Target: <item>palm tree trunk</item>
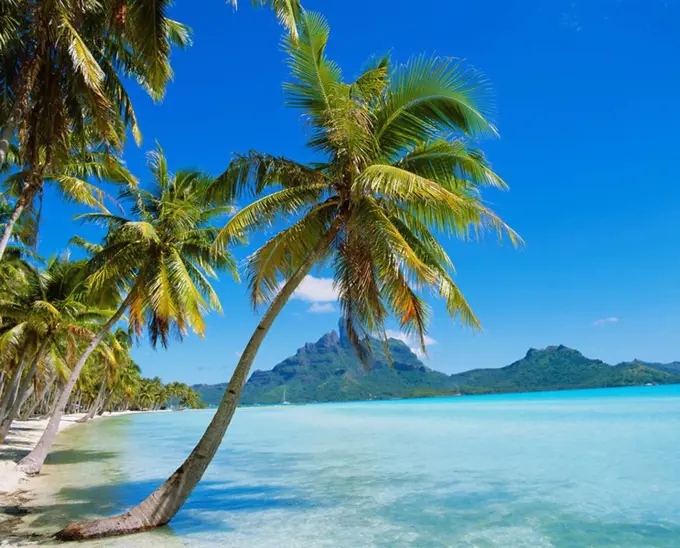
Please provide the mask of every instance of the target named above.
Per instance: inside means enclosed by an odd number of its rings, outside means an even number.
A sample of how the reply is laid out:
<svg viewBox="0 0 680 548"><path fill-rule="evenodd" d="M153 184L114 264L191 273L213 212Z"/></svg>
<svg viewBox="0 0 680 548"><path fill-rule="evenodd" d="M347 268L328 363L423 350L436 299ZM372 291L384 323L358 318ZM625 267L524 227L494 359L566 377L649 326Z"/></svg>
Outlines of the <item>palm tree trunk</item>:
<svg viewBox="0 0 680 548"><path fill-rule="evenodd" d="M0 134L0 168L4 165L7 155L12 137L16 128L17 122L16 116L19 110L18 102L14 107Z"/></svg>
<svg viewBox="0 0 680 548"><path fill-rule="evenodd" d="M45 384L39 394L37 394L35 400L31 406L27 410L22 411L20 418L23 420L29 419L43 403L51 385L52 385L55 376L54 372L50 378Z"/></svg>
<svg viewBox="0 0 680 548"><path fill-rule="evenodd" d="M45 418L56 412L56 407L59 401L63 388L60 388L56 382L52 393L50 393L45 410L45 415L40 418Z"/></svg>
<svg viewBox="0 0 680 548"><path fill-rule="evenodd" d="M39 66L35 55L24 64L18 87L14 102L0 134L0 169L4 165L7 155L12 137L18 125L22 115L28 105L31 90L38 72ZM0 252L0 260L2 256L2 252Z"/></svg>
<svg viewBox="0 0 680 548"><path fill-rule="evenodd" d="M36 373L39 362L46 351L50 343L49 338L46 338L37 351L27 372L23 377L18 388L17 394L10 408L0 424L0 443L3 443L9 431L10 427L30 393L33 387L33 379Z"/></svg>
<svg viewBox="0 0 680 548"><path fill-rule="evenodd" d="M32 388L32 383L22 381L22 383L19 391L17 397L3 419L0 423L0 444L4 442L9 432L11 426L19 412L21 407L25 401L30 395Z"/></svg>
<svg viewBox="0 0 680 548"><path fill-rule="evenodd" d="M25 349L19 359L18 367L5 390L1 399L0 400L0 421L6 417L14 402L17 396L25 366Z"/></svg>
<svg viewBox="0 0 680 548"><path fill-rule="evenodd" d="M114 390L112 389L109 393L100 409L100 414L102 414L108 409L114 394Z"/></svg>
<svg viewBox="0 0 680 548"><path fill-rule="evenodd" d="M107 322L100 331L87 346L83 354L74 367L54 409L47 426L35 448L19 462L17 468L28 474L38 474L55 440L61 418L65 410L74 387L86 362L89 357L106 335L122 316L132 300L134 292L133 288L116 312Z"/></svg>
<svg viewBox="0 0 680 548"><path fill-rule="evenodd" d="M26 390L22 392L16 410L15 418L21 416L21 411L32 395L35 396L35 387L33 382L31 382Z"/></svg>
<svg viewBox="0 0 680 548"><path fill-rule="evenodd" d="M97 413L103 401L106 388L106 383L107 382L103 381L97 395L93 403L86 416L78 420L77 422L85 422L93 418Z"/></svg>
<svg viewBox="0 0 680 548"><path fill-rule="evenodd" d="M37 189L35 186L25 184L21 196L17 200L10 218L5 226L3 234L0 240L0 259L1 261L13 232L14 228L25 208L25 207L31 203L36 193Z"/></svg>
<svg viewBox="0 0 680 548"><path fill-rule="evenodd" d="M27 108L31 90L38 72L39 65L35 56L25 64L13 105L0 135L0 168L4 166L12 137L18 125L20 118ZM27 204L29 205L36 191L29 197L27 193L32 194L25 184L21 195L17 201L13 212L0 240L0 261L2 259L15 225Z"/></svg>
<svg viewBox="0 0 680 548"><path fill-rule="evenodd" d="M74 403L72 411L75 414L80 413L81 408L81 404L83 397L83 392L79 391L77 395L74 399Z"/></svg>
<svg viewBox="0 0 680 548"><path fill-rule="evenodd" d="M29 415L29 411L33 410L37 406L39 394L36 392L33 386L28 396L24 400L24 402L20 408L18 416L18 420L22 421L26 420Z"/></svg>
<svg viewBox="0 0 680 548"><path fill-rule="evenodd" d="M124 514L107 518L72 523L55 536L62 540L77 540L122 535L152 529L167 524L182 506L202 477L220 445L234 414L252 364L261 344L276 318L299 285L325 251L337 232L337 225L333 225L326 238L322 238L300 267L288 280L274 299L247 344L214 416L199 442L185 461L168 479L142 502Z"/></svg>

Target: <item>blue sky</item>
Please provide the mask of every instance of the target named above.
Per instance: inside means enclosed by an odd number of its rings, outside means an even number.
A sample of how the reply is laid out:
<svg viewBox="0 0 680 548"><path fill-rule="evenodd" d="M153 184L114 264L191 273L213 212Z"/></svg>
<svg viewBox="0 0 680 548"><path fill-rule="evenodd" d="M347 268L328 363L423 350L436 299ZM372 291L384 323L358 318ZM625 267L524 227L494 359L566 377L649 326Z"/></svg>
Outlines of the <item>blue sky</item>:
<svg viewBox="0 0 680 548"><path fill-rule="evenodd" d="M340 2L306 0L307 9L324 11L332 28L329 55L340 63L348 79L356 75L370 55L390 51L397 62L423 52L459 57L483 72L493 83L501 139L482 143L494 166L511 186L510 193L488 192L485 199L527 240L520 251L490 235L480 243L445 242L458 269L457 281L484 325L484 333L472 333L447 319L443 307L434 301L429 366L447 372L506 365L524 355L528 348L562 343L610 363L635 358L659 361L680 360L680 186L676 169L679 145L680 39L680 6L676 0L545 0L409 1L347 0ZM125 155L131 169L144 179L144 154L158 139L174 168L195 167L219 174L234 153L254 149L310 160L298 112L284 108L281 84L288 75L279 43L281 32L271 12L242 3L237 13L222 0L178 1L171 15L194 28L194 47L173 56L176 77L162 105L155 105L136 88L132 93L144 137L141 150L130 144ZM166 351L152 351L144 340L134 354L145 374L192 383L226 381L258 318L247 301L246 288L224 277L218 287L226 313L209 317L206 340L191 335ZM265 370L338 323L331 288L322 280L315 280L281 313L254 366ZM96 233L69 220L76 211L47 192L39 250L45 255L63 250L74 231L93 238Z"/></svg>

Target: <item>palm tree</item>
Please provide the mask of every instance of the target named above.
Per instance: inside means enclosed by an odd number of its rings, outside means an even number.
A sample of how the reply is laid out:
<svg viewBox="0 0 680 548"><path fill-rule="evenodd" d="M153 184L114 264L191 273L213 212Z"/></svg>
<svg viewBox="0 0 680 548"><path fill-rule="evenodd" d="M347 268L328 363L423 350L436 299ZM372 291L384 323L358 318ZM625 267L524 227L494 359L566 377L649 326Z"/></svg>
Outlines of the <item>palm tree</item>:
<svg viewBox="0 0 680 548"><path fill-rule="evenodd" d="M252 6L269 6L276 14L280 22L288 31L291 39L295 41L298 37L297 26L303 12L303 10L299 0L252 0ZM237 7L238 0L228 0L235 7Z"/></svg>
<svg viewBox="0 0 680 548"><path fill-rule="evenodd" d="M9 254L12 244L16 247L14 255L15 259L18 251L24 254L30 249L34 248L36 243L37 229L37 217L34 211L29 211L28 214L24 214L15 224L11 237L8 241L8 246L5 250L5 254ZM11 218L14 208L12 201L7 192L0 194L0 228L4 228Z"/></svg>
<svg viewBox="0 0 680 548"><path fill-rule="evenodd" d="M128 332L118 328L115 332L107 334L104 347L100 346L97 350L104 348L108 350L100 353L100 359L95 361L91 359L87 362L86 371L90 368L94 369L93 376L90 380L91 388L96 388L96 396L90 398L90 406L86 415L77 422L86 422L96 416L106 405L107 399L106 394L112 391L120 371L132 360L129 354L131 341ZM81 382L84 375L81 374Z"/></svg>
<svg viewBox="0 0 680 548"><path fill-rule="evenodd" d="M222 179L222 190L228 198L250 189L256 194L269 192L237 213L220 232L215 245L226 245L250 231L272 225L280 216L292 223L252 254L249 263L251 298L255 305L268 303L268 309L245 348L217 410L204 435L183 464L145 500L123 515L72 524L59 533L61 539L79 539L121 534L150 529L168 523L194 489L217 450L231 420L256 353L277 315L313 266L321 262L332 266L348 334L363 359L369 350L361 340L370 333L386 339L384 323L391 314L399 320L403 329L418 336L423 348L429 310L420 293L427 288L445 300L449 314L476 328L478 321L451 277L451 261L432 231L465 238L490 227L518 242L518 236L481 202L480 189L485 186L505 188L503 181L493 172L481 152L470 145L471 137L496 133L485 111L486 83L476 74L447 59L419 57L393 71L387 57L375 61L354 83L344 83L339 66L324 56L329 30L326 21L318 14L304 13L297 43L287 42L293 81L285 86L289 104L302 110L313 130L309 146L320 154L320 160L309 165L254 152L235 160Z"/></svg>
<svg viewBox="0 0 680 548"><path fill-rule="evenodd" d="M39 184L29 193L25 193L26 185L34 178L33 169L30 165L23 165L19 155L17 159L18 169L5 178L2 184L3 192L0 204L0 226L4 230L0 244L0 259L3 251L16 232L16 240L25 246L35 246L39 223L39 213L42 203L42 191L46 185L53 186L65 201L79 204L106 211L106 202L109 197L101 188L101 183L105 182L118 185L136 185L137 181L126 167L122 159L101 144L96 146L90 146L85 149L73 148L68 154L53 161L51 167L43 169Z"/></svg>
<svg viewBox="0 0 680 548"><path fill-rule="evenodd" d="M218 232L211 224L233 208L213 200L214 180L201 172L181 171L173 175L169 172L166 159L160 147L149 155L149 164L153 177L153 189L145 190L134 187L123 193L122 200L131 204L132 219L107 213L84 214L79 218L101 223L109 228L103 246L86 245L87 249L94 253L90 261L89 289L93 292L116 288L125 296L118 308L87 346L74 367L44 433L37 445L19 464L19 468L29 474L38 474L54 440L60 420L76 382L89 356L127 311L130 331L140 336L146 328L153 346L160 342L165 347L171 334L181 338L190 329L202 336L205 330L204 315L209 309L221 310L220 302L207 277L216 277L217 270L228 270L237 278L235 263L225 247L212 245Z"/></svg>
<svg viewBox="0 0 680 548"><path fill-rule="evenodd" d="M52 259L44 271L31 269L21 290L7 296L0 301L0 315L3 324L0 330L0 358L5 363L15 363L9 390L5 390L0 401L0 441L4 439L12 423L33 387L34 378L46 360L50 361L52 369L69 360L66 356L75 353L83 340L93 337L98 321L111 313L93 306L83 289L85 278L84 261L72 262L61 259Z"/></svg>
<svg viewBox="0 0 680 548"><path fill-rule="evenodd" d="M72 0L53 2L6 0L0 9L0 169L5 162L13 135L17 133L24 152L27 174L0 242L0 260L3 255L15 223L41 190L45 170L56 172L54 156L67 136L75 134L83 146L93 140L120 150L128 126L139 144L141 136L132 104L123 81L123 77L136 79L154 100L160 100L172 75L170 64L171 46L186 47L191 43L189 28L166 16L171 0L142 1L138 0ZM254 5L269 5L296 39L296 22L302 10L298 0L253 0Z"/></svg>
<svg viewBox="0 0 680 548"><path fill-rule="evenodd" d="M103 143L106 148L121 150L128 127L139 143L141 138L134 111L124 83L125 78L137 79L155 100L162 98L165 87L172 74L169 62L171 45L186 47L190 42L188 28L166 16L170 0L150 2L128 1L70 0L55 2L9 0L0 12L0 78L0 126L0 167L4 164L12 137L17 135L26 174L12 214L0 242L0 260L16 221L39 193L46 172L60 172L59 162L76 148L83 150L93 143Z"/></svg>
<svg viewBox="0 0 680 548"><path fill-rule="evenodd" d="M152 409L153 405L156 395L155 389L150 379L143 379L140 383L139 388L137 392L137 402L141 410L142 409Z"/></svg>

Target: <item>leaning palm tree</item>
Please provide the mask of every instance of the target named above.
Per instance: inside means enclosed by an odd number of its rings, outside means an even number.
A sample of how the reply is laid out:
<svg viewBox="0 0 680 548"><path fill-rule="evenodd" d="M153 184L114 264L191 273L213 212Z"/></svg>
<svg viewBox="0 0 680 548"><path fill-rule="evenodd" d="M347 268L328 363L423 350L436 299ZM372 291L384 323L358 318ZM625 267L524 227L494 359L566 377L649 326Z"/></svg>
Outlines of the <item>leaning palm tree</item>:
<svg viewBox="0 0 680 548"><path fill-rule="evenodd" d="M130 359L116 370L116 374L113 380L113 385L105 403L104 408L110 403L122 406L123 410L127 410L130 406L136 406L139 399L139 393L142 381L141 370L137 364L131 359Z"/></svg>
<svg viewBox="0 0 680 548"><path fill-rule="evenodd" d="M108 333L104 340L105 346L98 347L99 355L97 360L90 359L84 371L91 369L90 387L95 388L99 384L96 390L96 396L90 398L90 404L87 414L76 422L86 422L94 418L105 406L107 398L106 394L111 391L120 370L124 368L130 360L129 349L130 336L127 332L119 328L114 332ZM100 350L106 347L106 351ZM83 376L81 373L81 381Z"/></svg>
<svg viewBox="0 0 680 548"><path fill-rule="evenodd" d="M268 304L267 310L245 348L212 421L186 461L144 501L123 515L72 524L59 533L61 539L78 539L142 531L168 523L198 483L217 450L231 420L256 353L279 312L315 264L331 264L348 334L363 359L370 350L363 338L372 333L386 340L385 321L394 314L403 328L419 337L423 349L429 311L421 293L428 288L445 301L449 314L476 328L478 321L451 277L452 263L434 233L446 233L465 238L490 227L518 242L518 236L481 202L480 189L485 186L505 188L503 181L493 172L481 152L470 145L471 137L497 133L487 118L485 104L487 85L477 74L448 59L420 57L392 71L387 57L374 62L354 83L344 83L339 66L327 59L324 52L330 30L321 15L304 13L297 43L287 42L293 81L285 86L289 104L302 109L313 131L308 145L321 156L317 162L306 164L255 152L235 160L222 179L221 191L230 197L248 190L264 195L240 211L221 230L215 245L221 246L283 218L291 223L252 254L249 263L251 298L255 305Z"/></svg>
<svg viewBox="0 0 680 548"><path fill-rule="evenodd" d="M53 187L64 201L84 205L90 208L106 210L108 196L102 189L102 183L128 186L138 183L129 171L120 157L111 152L103 143L82 147L78 145L70 149L68 153L59 152L49 166L41 170L40 181L36 179L35 173L32 165L22 163L20 155L17 160L15 171L7 176L0 184L2 195L0 199L0 228L2 235L0 242L0 259L5 248L13 239L25 246L33 246L37 240L43 192L46 186ZM30 192L25 189L34 182Z"/></svg>
<svg viewBox="0 0 680 548"><path fill-rule="evenodd" d="M155 101L161 99L167 84L173 75L170 63L171 45L183 48L190 44L190 30L166 15L172 0L67 0L56 2L5 0L0 5L0 156L0 170L6 160L12 138L16 134L24 152L26 176L0 243L0 260L15 223L40 191L45 171L57 171L54 158L68 135L75 134L85 145L93 135L96 142L102 141L115 149L121 148L128 127L139 144L141 135L125 82L135 78ZM295 38L295 22L302 11L298 0L253 0L253 4L270 5ZM93 132L83 131L89 122Z"/></svg>
<svg viewBox="0 0 680 548"><path fill-rule="evenodd" d="M159 148L148 155L154 185L150 191L133 187L123 194L122 201L130 203L133 219L106 213L81 214L80 219L101 222L109 228L103 246L89 245L79 240L93 255L90 261L89 289L96 294L116 288L124 296L115 313L104 323L96 336L92 338L74 367L42 437L36 446L18 465L21 470L30 474L38 474L56 436L59 423L72 391L88 358L127 311L130 331L140 336L146 328L154 348L159 341L167 347L169 335L173 334L180 338L190 329L202 336L205 330L204 315L209 309L221 310L220 302L208 279L219 270L228 270L237 278L235 263L225 247L212 245L218 231L210 224L231 210L231 206L214 202L212 187L215 181L201 172L186 171L170 174L163 151Z"/></svg>
<svg viewBox="0 0 680 548"><path fill-rule="evenodd" d="M67 360L66 355L75 353L82 342L94 336L93 329L111 312L92 305L83 289L85 274L83 261L72 262L61 259L52 259L45 270L31 269L22 291L0 298L0 317L2 321L0 328L0 359L4 363L16 363L10 385L17 389L6 391L0 399L0 442L4 439L12 422L16 417L34 385L34 378L47 360L54 369Z"/></svg>
<svg viewBox="0 0 680 548"><path fill-rule="evenodd" d="M169 0L151 2L106 0L22 1L9 0L0 12L0 21L8 27L0 30L0 124L0 168L4 163L12 138L16 136L23 162L20 169L26 173L9 222L5 226L0 245L0 259L16 221L39 193L46 173L59 171L59 162L76 148L85 149L94 142L116 150L121 150L128 127L139 142L141 138L134 111L124 83L126 79L136 79L156 100L161 98L172 74L169 58L172 44L183 48L190 43L188 28L166 16Z"/></svg>
<svg viewBox="0 0 680 548"><path fill-rule="evenodd" d="M47 94L52 94L51 101L62 102L67 109L79 104L73 94L82 93L86 102L79 105L88 109L106 135L111 136L112 121L108 116L116 109L133 131L138 132L133 110L121 77L134 77L154 99L161 98L173 72L169 63L171 45L185 46L189 44L189 28L166 16L171 0L148 2L136 0L68 0L53 2L7 0L0 8L0 78L4 84L0 102L0 120L2 127L0 142L0 167L4 163L10 141L17 131L21 132L28 111ZM72 121L82 119L80 113L56 110L52 112L59 117L77 116ZM66 120L50 121L59 124Z"/></svg>

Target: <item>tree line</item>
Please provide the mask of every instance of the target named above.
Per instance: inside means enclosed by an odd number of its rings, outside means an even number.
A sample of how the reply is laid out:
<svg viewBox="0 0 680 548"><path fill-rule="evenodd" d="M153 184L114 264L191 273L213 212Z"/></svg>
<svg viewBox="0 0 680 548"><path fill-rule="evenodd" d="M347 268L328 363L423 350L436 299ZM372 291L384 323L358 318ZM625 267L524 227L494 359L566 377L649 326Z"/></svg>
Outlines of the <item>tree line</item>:
<svg viewBox="0 0 680 548"><path fill-rule="evenodd" d="M125 166L120 153L128 133L139 141L141 134L126 87L133 80L159 101L171 76L171 49L191 45L190 28L168 17L168 0L6 0L0 8L0 164L3 171L1 263L2 285L0 320L3 394L22 394L18 414L33 405L49 413L49 424L37 445L17 466L29 475L39 473L66 410L86 405L91 413L117 405L164 405L150 390L154 381L132 381L140 372L129 357L129 347L140 338L164 347L191 332L205 336L205 315L222 307L214 285L220 272L238 281L245 276L252 305L265 312L245 347L211 423L183 464L143 502L122 515L71 524L57 535L66 540L125 534L165 525L178 512L209 466L231 421L258 349L284 306L313 267L323 267L332 272L347 335L360 359L369 364L369 335L387 342L385 323L393 318L420 342L423 352L430 313L426 295L442 299L450 316L476 329L480 323L454 280L453 263L441 241L446 236L470 241L489 229L519 245L521 238L482 201L484 188L508 188L477 144L482 137L496 137L488 83L479 73L453 58L417 56L405 63L394 63L389 55L374 57L356 79L346 80L339 65L325 54L331 28L321 14L305 11L296 0L254 0L270 6L287 29L284 44L291 75L284 87L287 105L303 113L315 162L304 163L259 151L235 154L217 177L197 170L172 171L160 145L148 154L149 173L139 181ZM43 263L34 251L44 186L53 185L64 198L92 208L78 219L101 226L105 234L99 243L74 236L70 241L87 255L81 262L58 257ZM265 228L267 239L240 268L230 253ZM117 209L111 208L101 183L118 184ZM175 386L173 395L191 406L193 395Z"/></svg>

